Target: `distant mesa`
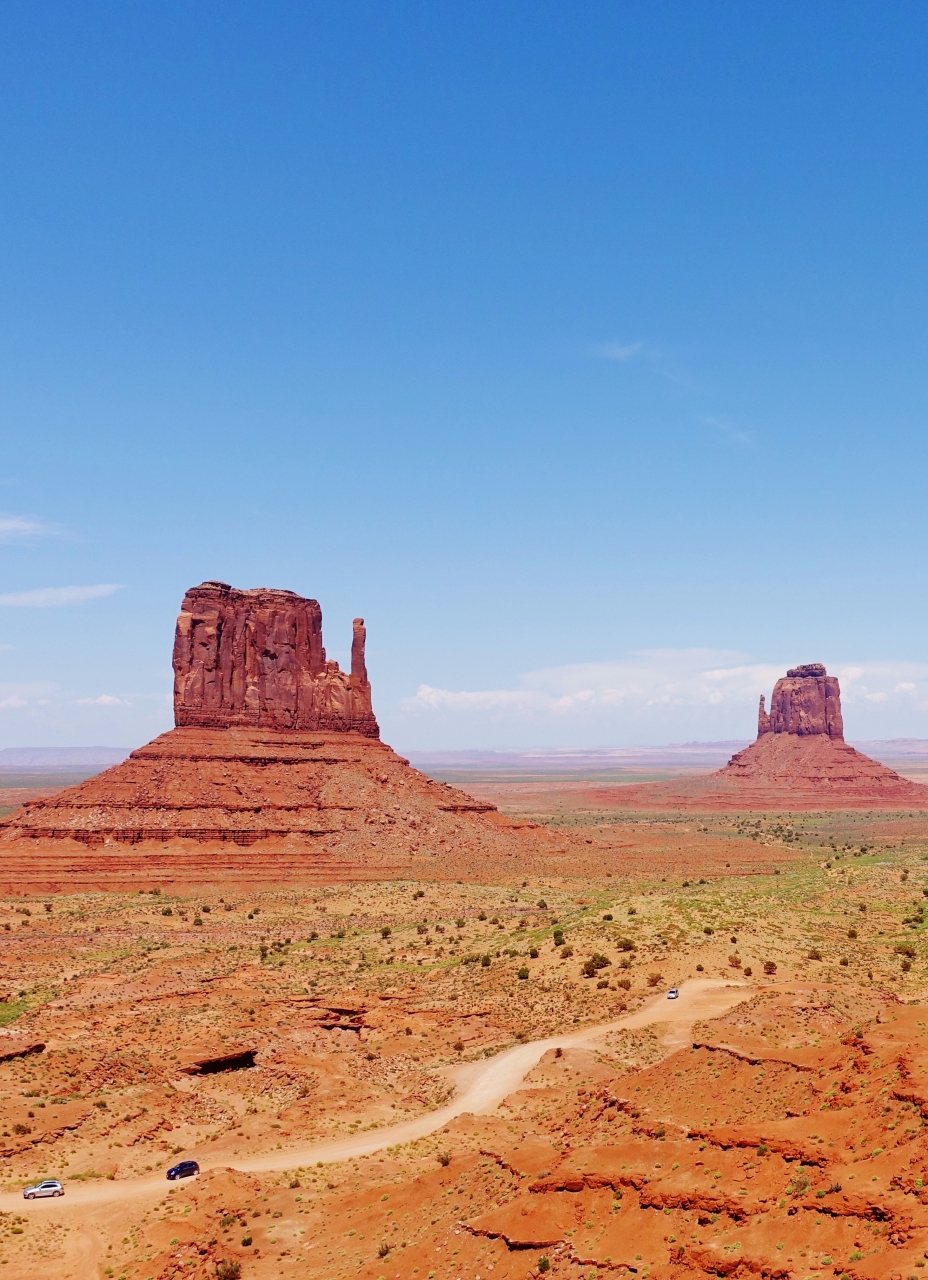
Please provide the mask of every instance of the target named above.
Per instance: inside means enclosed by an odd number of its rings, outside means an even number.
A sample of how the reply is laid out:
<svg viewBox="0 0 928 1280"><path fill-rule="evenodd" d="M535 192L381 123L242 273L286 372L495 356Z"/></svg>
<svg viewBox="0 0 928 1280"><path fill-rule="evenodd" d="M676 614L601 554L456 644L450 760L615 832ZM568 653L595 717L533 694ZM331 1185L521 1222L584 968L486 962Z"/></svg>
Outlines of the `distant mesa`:
<svg viewBox="0 0 928 1280"><path fill-rule="evenodd" d="M241 590L211 580L186 592L177 622L173 654L175 728L130 755L122 764L45 799L28 802L0 822L0 888L37 883L63 888L181 877L188 883L231 876L278 884L294 878L331 880L396 875L432 859L453 860L462 870L536 852L555 838L504 817L494 807L422 775L380 740L366 667L364 619L354 619L350 672L344 672L324 652L320 603L285 590Z"/></svg>
<svg viewBox="0 0 928 1280"><path fill-rule="evenodd" d="M793 667L775 684L768 713L764 696L760 696L757 740L734 755L724 768L704 777L680 782L653 783L616 788L609 792L610 802L632 808L787 811L874 808L928 808L928 787L908 780L845 743L839 683L819 662Z"/></svg>

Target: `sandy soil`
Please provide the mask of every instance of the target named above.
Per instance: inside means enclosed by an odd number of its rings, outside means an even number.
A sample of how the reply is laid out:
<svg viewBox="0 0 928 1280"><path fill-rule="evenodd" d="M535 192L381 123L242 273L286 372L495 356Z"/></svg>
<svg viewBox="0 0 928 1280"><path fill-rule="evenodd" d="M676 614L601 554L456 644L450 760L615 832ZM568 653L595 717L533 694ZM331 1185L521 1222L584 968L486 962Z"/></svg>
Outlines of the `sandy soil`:
<svg viewBox="0 0 928 1280"><path fill-rule="evenodd" d="M279 888L46 895L0 899L0 1151L0 1266L4 1275L216 1280L357 1276L401 1280L604 1275L759 1274L777 1276L917 1277L928 1242L928 1141L922 1077L928 1070L927 826L919 815L740 815L683 821L561 811L547 820L601 858L599 874L374 882ZM63 1177L64 1200L24 1203L21 1187L43 1176ZM201 1162L202 1176L176 1186L163 1180L166 1167L188 1155ZM203 1065L245 1054L255 1065L203 1074ZM680 1001L665 1000L670 984L683 987ZM624 843L624 863L606 851Z"/></svg>

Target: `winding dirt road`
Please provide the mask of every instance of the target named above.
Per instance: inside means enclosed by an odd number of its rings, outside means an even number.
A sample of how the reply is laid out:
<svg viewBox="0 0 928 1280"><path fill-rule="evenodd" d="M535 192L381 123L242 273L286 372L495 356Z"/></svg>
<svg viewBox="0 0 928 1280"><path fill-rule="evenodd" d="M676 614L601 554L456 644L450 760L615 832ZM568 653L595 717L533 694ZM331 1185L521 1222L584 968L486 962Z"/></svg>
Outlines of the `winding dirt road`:
<svg viewBox="0 0 928 1280"><path fill-rule="evenodd" d="M349 1137L274 1150L254 1157L221 1162L220 1167L230 1167L246 1172L289 1170L319 1162L329 1163L370 1154L389 1146L407 1143L437 1131L461 1114L489 1114L517 1088L549 1048L594 1048L610 1031L660 1024L664 1029L661 1039L670 1048L682 1047L689 1041L689 1029L695 1021L717 1017L751 996L758 988L719 979L699 979L682 984L677 1000L669 1002L664 991L647 1002L640 1010L610 1023L514 1046L490 1058L463 1065L455 1071L456 1096L446 1106L397 1125L368 1131ZM88 1207L114 1208L133 1200L157 1201L168 1190L163 1173L142 1178L87 1184L67 1184L64 1198L24 1201L21 1192L0 1194L0 1208L8 1211L38 1213L58 1218L85 1214ZM210 1154L206 1148L198 1158L206 1163ZM196 1151L184 1155L196 1157Z"/></svg>

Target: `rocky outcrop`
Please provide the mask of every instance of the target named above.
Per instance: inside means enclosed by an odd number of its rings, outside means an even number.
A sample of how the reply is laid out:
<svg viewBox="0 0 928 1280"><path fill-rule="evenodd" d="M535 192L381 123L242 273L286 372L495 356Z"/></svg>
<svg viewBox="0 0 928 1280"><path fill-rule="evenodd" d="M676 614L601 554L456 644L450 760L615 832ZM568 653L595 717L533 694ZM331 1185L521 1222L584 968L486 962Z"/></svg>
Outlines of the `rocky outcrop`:
<svg viewBox="0 0 928 1280"><path fill-rule="evenodd" d="M175 724L179 727L226 728L236 726L288 730L357 732L369 737L379 737L365 662L365 631L363 619L355 619L350 674L342 673L337 662L327 660L323 645L320 603L285 590L237 590L221 582L206 582L187 591L177 621L173 656Z"/></svg>
<svg viewBox="0 0 928 1280"><path fill-rule="evenodd" d="M757 741L733 756L724 768L705 777L684 781L647 784L613 789L614 803L631 808L653 809L798 811L871 808L928 809L928 787L903 777L845 743L838 678L828 676L823 665L816 663L793 667L775 684L769 714L760 695Z"/></svg>
<svg viewBox="0 0 928 1280"><path fill-rule="evenodd" d="M810 736L824 734L833 739L844 740L839 683L836 677L829 677L824 666L818 662L789 669L786 676L777 681L771 700L770 713L765 712L765 699L761 694L758 721L758 737L770 732Z"/></svg>
<svg viewBox="0 0 928 1280"><path fill-rule="evenodd" d="M454 861L455 879L475 866L527 865L536 854L556 847L561 840L500 815L494 806L422 775L379 740L365 661L364 619L354 619L350 673L325 658L319 603L284 590L241 591L209 581L187 592L177 624L174 651L176 727L135 751L124 762L78 785L41 799L35 797L0 822L0 878L3 886L37 883L31 869L41 862L46 884L130 884L139 876L203 881L235 877L274 882L390 877L427 867L431 874Z"/></svg>

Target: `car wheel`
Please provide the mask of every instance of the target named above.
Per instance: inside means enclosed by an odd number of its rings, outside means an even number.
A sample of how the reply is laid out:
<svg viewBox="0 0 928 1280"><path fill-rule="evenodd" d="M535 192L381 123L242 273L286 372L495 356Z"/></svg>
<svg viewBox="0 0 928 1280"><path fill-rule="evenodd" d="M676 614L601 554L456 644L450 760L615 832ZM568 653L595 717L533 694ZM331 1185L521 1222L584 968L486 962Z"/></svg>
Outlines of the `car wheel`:
<svg viewBox="0 0 928 1280"><path fill-rule="evenodd" d="M57 1190L53 1193L55 1197L59 1197L64 1194L62 1190Z"/></svg>
<svg viewBox="0 0 928 1280"><path fill-rule="evenodd" d="M26 1198L32 1200L36 1197L34 1193L29 1193Z"/></svg>

